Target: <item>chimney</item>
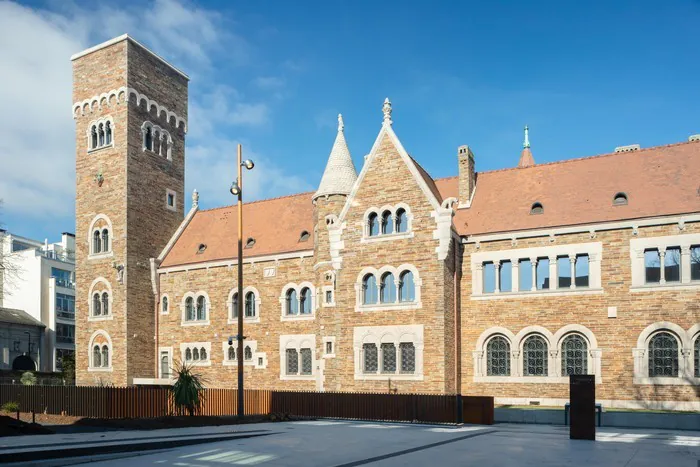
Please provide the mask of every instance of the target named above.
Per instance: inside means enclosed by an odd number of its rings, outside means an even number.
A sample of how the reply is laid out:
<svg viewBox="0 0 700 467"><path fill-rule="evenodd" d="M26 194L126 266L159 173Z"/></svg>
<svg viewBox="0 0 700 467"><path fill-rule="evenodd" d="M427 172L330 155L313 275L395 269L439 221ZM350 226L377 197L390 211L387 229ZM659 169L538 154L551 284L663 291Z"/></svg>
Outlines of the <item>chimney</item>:
<svg viewBox="0 0 700 467"><path fill-rule="evenodd" d="M476 183L475 164L474 155L469 147L465 145L458 148L459 184L459 207L469 207L471 199Z"/></svg>

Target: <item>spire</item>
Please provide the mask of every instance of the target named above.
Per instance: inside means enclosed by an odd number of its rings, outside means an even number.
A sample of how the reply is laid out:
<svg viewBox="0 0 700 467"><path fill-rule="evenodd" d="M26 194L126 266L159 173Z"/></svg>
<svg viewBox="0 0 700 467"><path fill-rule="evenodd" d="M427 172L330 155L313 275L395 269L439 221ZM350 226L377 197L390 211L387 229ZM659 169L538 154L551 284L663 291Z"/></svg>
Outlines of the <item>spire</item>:
<svg viewBox="0 0 700 467"><path fill-rule="evenodd" d="M384 124L386 124L390 125L393 123L391 119L392 110L392 106L390 101L388 97L386 97L382 109L384 116Z"/></svg>
<svg viewBox="0 0 700 467"><path fill-rule="evenodd" d="M321 196L334 194L349 195L357 178L357 173L350 154L344 135L344 123L341 113L338 116L338 132L329 157L327 164L317 191L312 198L315 199Z"/></svg>
<svg viewBox="0 0 700 467"><path fill-rule="evenodd" d="M193 190L192 197L192 206L194 207L198 207L199 201L199 194L196 188Z"/></svg>
<svg viewBox="0 0 700 467"><path fill-rule="evenodd" d="M519 162L518 167L522 168L529 167L535 165L535 161L530 148L529 135L529 127L526 125L524 129L524 133L525 135L523 145L523 150L522 150Z"/></svg>

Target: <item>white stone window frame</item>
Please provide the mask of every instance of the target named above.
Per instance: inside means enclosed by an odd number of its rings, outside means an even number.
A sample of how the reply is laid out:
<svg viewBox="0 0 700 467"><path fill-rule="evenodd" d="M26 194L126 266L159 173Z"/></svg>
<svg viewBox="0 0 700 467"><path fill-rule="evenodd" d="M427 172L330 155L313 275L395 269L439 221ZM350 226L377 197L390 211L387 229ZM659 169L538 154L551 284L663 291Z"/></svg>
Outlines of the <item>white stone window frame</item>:
<svg viewBox="0 0 700 467"><path fill-rule="evenodd" d="M265 352L257 352L257 341L244 339L244 343L243 347L245 352L245 347L248 346L251 348L252 356L251 360L244 360L244 366L251 366L257 369L263 369L267 368L267 356ZM238 366L238 356L236 353L236 357L233 361L228 358L229 341L227 340L222 342L222 366ZM237 353L237 341L233 339L231 346L233 346ZM263 358L263 364L259 366L259 358Z"/></svg>
<svg viewBox="0 0 700 467"><path fill-rule="evenodd" d="M113 347L111 338L108 333L104 330L99 329L95 331L90 337L87 350L88 350L88 372L113 372L112 362L113 364ZM107 367L102 366L98 367L94 366L93 358L93 354L94 340L99 336L104 337L107 342L107 344L109 355L109 363Z"/></svg>
<svg viewBox="0 0 700 467"><path fill-rule="evenodd" d="M694 342L700 335L700 323L693 325L687 330L672 322L662 321L648 325L639 335L636 346L633 350L634 371L633 384L638 385L696 386L700 384L700 378L694 376ZM648 355L649 342L653 336L661 332L666 332L672 335L677 339L678 345L679 377L649 377Z"/></svg>
<svg viewBox="0 0 700 467"><path fill-rule="evenodd" d="M569 384L569 376L561 376L561 347L565 338L572 334L580 335L586 340L588 348L587 354L588 358L587 365L588 373L594 375L596 384L602 383L602 366L601 361L602 351L593 332L586 327L578 324L570 324L562 327L554 334L544 327L535 325L526 327L516 335L506 328L498 326L492 327L482 332L477 340L475 349L472 353L473 361L473 382L478 383L524 383ZM545 376L524 376L524 368L523 347L526 339L533 335L538 335L544 339L548 346L547 367L549 373ZM511 376L487 376L487 344L496 336L504 337L509 343L511 351L510 362Z"/></svg>
<svg viewBox="0 0 700 467"><path fill-rule="evenodd" d="M177 210L177 194L174 190L168 189L166 189L165 204L166 209L176 212ZM173 198L173 205L171 206L168 201L171 194Z"/></svg>
<svg viewBox="0 0 700 467"><path fill-rule="evenodd" d="M261 296L257 288L253 286L244 287L242 297L239 295L239 300L243 299L243 315L245 323L260 323L261 307ZM233 309L233 295L238 292L237 286L229 292L227 300L227 310L228 324L237 325L238 319L233 317L234 310ZM248 292L253 292L255 299L255 310L256 314L255 317L245 317L245 298Z"/></svg>
<svg viewBox="0 0 700 467"><path fill-rule="evenodd" d="M323 358L335 358L337 353L336 340L335 336L323 336L322 339L323 348L322 349L322 354ZM331 343L333 352L328 354L326 351L327 343Z"/></svg>
<svg viewBox="0 0 700 467"><path fill-rule="evenodd" d="M373 380L385 381L389 380L400 381L424 381L424 373L423 357L424 349L424 325L395 325L393 326L369 326L353 327L353 334L354 374L354 379L366 381ZM414 344L415 350L415 372L411 374L400 374L400 346L401 342ZM394 343L397 352L396 373L381 373L381 343ZM368 343L377 345L378 354L378 373L368 373L363 372L363 345Z"/></svg>
<svg viewBox="0 0 700 467"><path fill-rule="evenodd" d="M206 367L212 365L211 342L186 342L180 344L180 351L181 363L190 367ZM192 352L195 348L199 349L204 348L207 353L207 360L203 361L201 359L196 361L192 360L188 361L185 359L186 349L190 348Z"/></svg>
<svg viewBox="0 0 700 467"><path fill-rule="evenodd" d="M169 132L158 125L146 120L141 126L142 140L142 152L149 152L160 156L164 156L167 160L172 161L172 152L173 140ZM160 143L157 151L147 148L145 138L148 127L151 131L152 143L155 143L155 133L158 132L159 134ZM163 147L165 144L165 154L163 154Z"/></svg>
<svg viewBox="0 0 700 467"><path fill-rule="evenodd" d="M304 335L280 335L280 380L315 380L317 376L316 341L316 334L308 334ZM286 349L296 349L298 357L298 369L299 373L295 375L290 375L286 374ZM300 375L302 363L300 350L305 348L310 348L312 357L312 375Z"/></svg>
<svg viewBox="0 0 700 467"><path fill-rule="evenodd" d="M87 138L87 152L91 153L108 148L113 148L115 145L115 128L114 121L112 116L106 116L95 120L91 121L88 125L86 132ZM108 121L110 123L111 133L111 141L109 144L99 145L99 132L98 135L98 139L97 146L93 147L92 144L92 129L94 126L97 131L100 124L104 125L105 129L105 140L106 138L106 125Z"/></svg>
<svg viewBox="0 0 700 467"><path fill-rule="evenodd" d="M162 294L160 300L158 304L159 308L159 311L161 315L168 315L172 304L169 296L166 292L165 294ZM163 309L163 300L167 298L167 307L165 311Z"/></svg>
<svg viewBox="0 0 700 467"><path fill-rule="evenodd" d="M583 243L491 251L472 253L471 258L472 288L471 300L485 300L527 297L538 297L583 294L603 294L601 280L602 242ZM579 255L588 255L589 267L589 285L585 287L575 287L575 278L572 278L572 286L565 288L554 288L539 290L535 288L537 259L542 258L548 258L550 283L558 284L558 272L557 259L562 256L567 256L571 259ZM533 286L528 290L519 291L519 260L527 259L531 262ZM499 287L499 273L500 263L511 261L511 280L512 290L508 292L500 292ZM483 293L484 276L484 263L493 263L495 267L495 291L491 293ZM575 267L571 262L571 271Z"/></svg>
<svg viewBox="0 0 700 467"><path fill-rule="evenodd" d="M162 373L161 358L163 353L167 353L168 357L168 364L171 371L168 377L169 379L173 379L174 375L173 368L174 370L173 351L173 346L167 347L159 347L158 352L158 374L159 378L163 379L166 377Z"/></svg>
<svg viewBox="0 0 700 467"><path fill-rule="evenodd" d="M281 321L295 321L314 320L316 317L316 313L318 306L318 302L317 291L315 287L311 282L306 281L298 284L292 282L288 283L282 288L282 292L279 298L281 309ZM295 290L297 297L299 314L295 315L286 315L286 296L288 291ZM301 314L301 291L305 288L310 288L312 300L311 307L311 314Z"/></svg>
<svg viewBox="0 0 700 467"><path fill-rule="evenodd" d="M322 298L321 302L323 307L336 307L335 294L335 289L333 285L322 286ZM329 302L326 301L326 296L329 291L331 294L331 301Z"/></svg>
<svg viewBox="0 0 700 467"><path fill-rule="evenodd" d="M630 239L630 250L632 282L630 288L630 292L652 292L673 289L689 289L700 288L700 280L691 281L691 265L690 250L691 246L700 245L700 233L695 234L683 234L654 237ZM662 255L670 247L681 247L681 281L669 283L664 280L664 259ZM644 252L650 249L658 249L660 254L661 274L661 283L646 284Z"/></svg>
<svg viewBox="0 0 700 467"><path fill-rule="evenodd" d="M208 295L205 291L201 290L196 292L189 292L185 293L181 301L181 326L205 326L210 324L211 306L211 302ZM206 307L206 320L198 320L186 321L186 301L188 297L192 297L195 315L196 315L197 298L204 295Z"/></svg>
<svg viewBox="0 0 700 467"><path fill-rule="evenodd" d="M374 206L367 209L363 215L362 234L360 241L362 243L370 243L395 240L414 237L413 222L414 216L409 206L404 203L399 203L395 205L385 205L381 207ZM393 220L394 232L390 234L385 234L381 233L381 220L383 215L386 211L390 212ZM407 225L406 232L396 233L396 214L399 209L404 209L406 213ZM379 233L375 236L370 236L369 217L373 213L377 215L379 220Z"/></svg>
<svg viewBox="0 0 700 467"><path fill-rule="evenodd" d="M422 308L421 296L422 280L417 269L414 265L406 263L396 267L386 265L378 269L371 267L366 267L361 270L357 277L355 285L356 299L355 312L361 312L388 311L399 310L410 310ZM399 290L400 275L406 271L411 271L414 277L415 297L414 301L401 302ZM381 277L388 272L393 273L396 285L396 301L392 303L381 303ZM363 304L363 280L369 273L375 276L377 287L377 303L371 304Z"/></svg>
<svg viewBox="0 0 700 467"><path fill-rule="evenodd" d="M93 322L111 320L113 320L114 315L113 304L113 293L111 285L107 279L100 276L93 280L90 286L88 296L88 321ZM100 302L102 305L102 296L105 291L108 295L109 313L108 315L101 314L98 316L94 316L93 295L98 292L100 296Z"/></svg>
<svg viewBox="0 0 700 467"><path fill-rule="evenodd" d="M88 243L88 260L100 259L113 257L113 246L114 240L112 223L108 216L104 214L97 214L92 220L88 232L87 245ZM102 232L105 228L105 226L96 227L96 224L100 221L104 221L109 235L109 247L108 251L102 251L99 253L95 253L94 250L93 236L95 231L99 231L101 239Z"/></svg>

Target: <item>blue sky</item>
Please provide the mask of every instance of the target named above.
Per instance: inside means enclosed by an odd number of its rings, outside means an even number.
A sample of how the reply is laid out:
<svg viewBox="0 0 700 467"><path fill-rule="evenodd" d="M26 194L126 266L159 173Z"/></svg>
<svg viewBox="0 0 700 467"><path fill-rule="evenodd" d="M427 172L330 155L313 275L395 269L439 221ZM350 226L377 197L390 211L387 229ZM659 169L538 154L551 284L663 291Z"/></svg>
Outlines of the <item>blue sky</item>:
<svg viewBox="0 0 700 467"><path fill-rule="evenodd" d="M456 147L465 143L473 147L479 171L515 166L521 149L523 125L529 124L533 154L538 163L610 152L616 146L638 143L645 147L682 141L700 130L700 63L696 58L700 35L700 1L640 2L445 2L213 1L157 0L153 2L0 2L0 55L8 65L0 78L0 108L20 109L0 117L0 198L4 199L0 220L8 230L31 237L55 239L61 231L74 231L74 140L70 106L70 54L127 31L190 75L190 111L187 144L187 191L199 188L205 209L232 202L227 190L232 177L236 142L258 163L248 179L247 199L257 199L316 189L335 135L337 112L344 114L347 139L358 171L381 126L381 104L386 95L392 100L394 128L408 151L436 178L457 174Z"/></svg>

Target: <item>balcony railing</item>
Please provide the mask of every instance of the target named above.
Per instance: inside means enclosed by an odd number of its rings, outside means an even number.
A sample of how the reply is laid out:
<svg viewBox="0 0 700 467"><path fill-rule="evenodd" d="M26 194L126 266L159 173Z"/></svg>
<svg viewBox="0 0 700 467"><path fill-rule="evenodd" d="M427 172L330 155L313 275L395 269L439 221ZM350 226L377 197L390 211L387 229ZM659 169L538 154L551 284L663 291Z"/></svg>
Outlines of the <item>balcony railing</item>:
<svg viewBox="0 0 700 467"><path fill-rule="evenodd" d="M72 253L59 253L55 251L47 250L49 251L42 250L38 250L40 254L49 259L57 260L66 262L75 263L75 255Z"/></svg>
<svg viewBox="0 0 700 467"><path fill-rule="evenodd" d="M67 336L57 335L56 338L56 342L59 343L66 343L71 344L75 343L75 337L73 336Z"/></svg>
<svg viewBox="0 0 700 467"><path fill-rule="evenodd" d="M75 290L75 282L65 280L57 278L55 278L56 287L57 286Z"/></svg>
<svg viewBox="0 0 700 467"><path fill-rule="evenodd" d="M75 320L75 312L59 310L57 310L56 316L59 318L64 319L71 320Z"/></svg>

